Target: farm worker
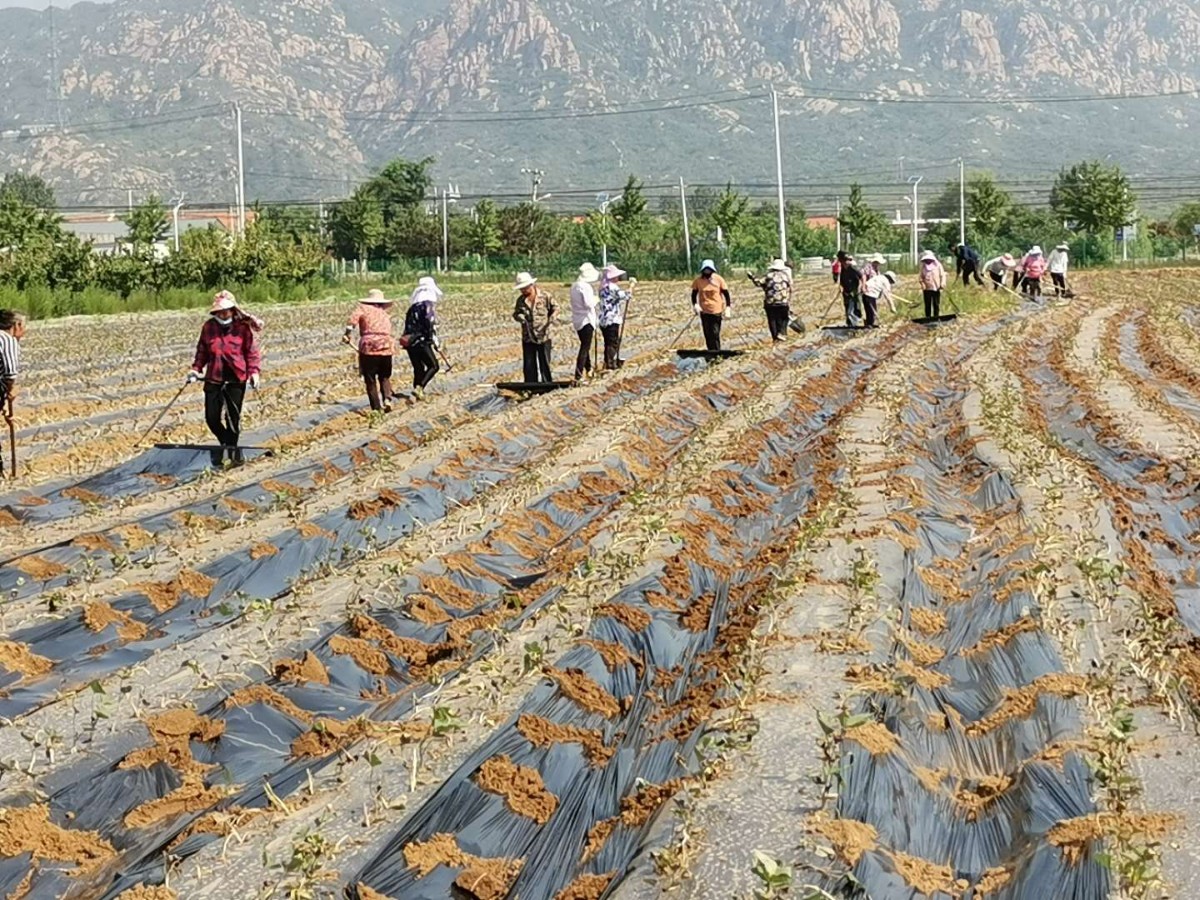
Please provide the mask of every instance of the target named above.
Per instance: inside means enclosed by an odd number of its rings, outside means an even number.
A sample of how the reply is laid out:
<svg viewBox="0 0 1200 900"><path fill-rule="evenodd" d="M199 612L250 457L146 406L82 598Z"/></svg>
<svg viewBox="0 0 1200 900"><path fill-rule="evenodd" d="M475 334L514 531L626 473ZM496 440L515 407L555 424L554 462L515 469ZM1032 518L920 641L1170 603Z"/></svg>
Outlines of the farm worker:
<svg viewBox="0 0 1200 900"><path fill-rule="evenodd" d="M987 261L984 266L993 284L993 290L997 291L1004 286L1005 277L1008 273L1016 271L1017 262L1011 254L1007 253Z"/></svg>
<svg viewBox="0 0 1200 900"><path fill-rule="evenodd" d="M592 349L599 323L597 313L598 299L593 285L600 281L600 273L591 262L585 262L579 268L577 278L570 290L570 302L572 325L578 336L580 343L576 361L574 379L577 383L592 373Z"/></svg>
<svg viewBox="0 0 1200 900"><path fill-rule="evenodd" d="M867 328L878 328L878 301L885 298L894 314L895 306L892 297L892 287L896 282L896 276L893 272L889 271L882 274L878 274L869 279L864 286L863 293L863 301L865 310L866 324Z"/></svg>
<svg viewBox="0 0 1200 900"><path fill-rule="evenodd" d="M624 320L625 310L631 295L620 287L620 282L626 273L614 264L610 264L603 270L599 298L598 322L604 341L604 366L607 371L616 370L620 365L620 355L621 331ZM631 280L631 286L636 284L636 280Z"/></svg>
<svg viewBox="0 0 1200 900"><path fill-rule="evenodd" d="M1021 269L1023 273L1023 285L1025 293L1031 297L1041 297L1041 279L1045 273L1047 264L1041 246L1035 245L1024 258L1021 263Z"/></svg>
<svg viewBox="0 0 1200 900"><path fill-rule="evenodd" d="M413 370L413 388L416 399L423 399L425 389L440 369L436 352L440 345L440 340L436 332L436 320L435 303L442 298L443 293L431 276L422 276L410 298L410 305L405 318L402 343L406 348Z"/></svg>
<svg viewBox="0 0 1200 900"><path fill-rule="evenodd" d="M925 318L936 318L940 316L940 304L941 294L947 285L947 273L934 252L926 250L921 257L918 274L919 282L923 291L925 314Z"/></svg>
<svg viewBox="0 0 1200 900"><path fill-rule="evenodd" d="M221 446L210 453L213 466L221 466L226 449L232 465L241 465L244 461L239 445L241 416L247 384L256 389L260 381L261 351L258 345L255 330L248 317L240 312L235 296L224 290L214 297L209 319L202 326L192 367L187 378L188 384L204 379L205 415L207 426Z"/></svg>
<svg viewBox="0 0 1200 900"><path fill-rule="evenodd" d="M968 287L973 276L976 283L981 286L984 284L979 272L980 264L980 257L977 251L965 244L955 243L950 247L956 258L956 274L962 278L964 287Z"/></svg>
<svg viewBox="0 0 1200 900"><path fill-rule="evenodd" d="M836 284L840 282L840 272L846 258L846 253L839 249L831 265L832 280Z"/></svg>
<svg viewBox="0 0 1200 900"><path fill-rule="evenodd" d="M839 283L841 288L847 327L860 327L862 323L862 314L860 296L862 285L862 277L861 272L857 267L853 256L848 254L842 254L839 276Z"/></svg>
<svg viewBox="0 0 1200 900"><path fill-rule="evenodd" d="M772 341L777 342L784 340L790 319L790 303L792 295L792 279L790 271L785 261L777 258L771 263L765 276L761 279L748 272L748 278L764 292L764 308Z"/></svg>
<svg viewBox="0 0 1200 900"><path fill-rule="evenodd" d="M731 297L727 284L718 273L714 262L709 258L702 262L700 274L692 284L691 296L694 312L700 316L707 350L714 351L721 351L721 335L722 319L731 315L732 305Z"/></svg>
<svg viewBox="0 0 1200 900"><path fill-rule="evenodd" d="M552 343L550 334L555 308L552 298L537 285L537 279L527 272L521 272L516 276L514 288L518 293L512 317L521 324L522 333L524 377L526 383L552 382L550 363L552 351Z"/></svg>
<svg viewBox="0 0 1200 900"><path fill-rule="evenodd" d="M390 312L393 303L378 289L371 289L365 298L361 299L348 320L342 339L345 344L352 345L351 334L356 328L359 332L358 353L359 371L364 381L371 409L377 411L390 412L393 395L392 384L394 345Z"/></svg>
<svg viewBox="0 0 1200 900"><path fill-rule="evenodd" d="M1056 296L1061 297L1067 293L1067 274L1069 266L1069 245L1061 242L1051 253L1048 259L1048 267L1055 288Z"/></svg>
<svg viewBox="0 0 1200 900"><path fill-rule="evenodd" d="M886 258L877 253L868 257L861 268L862 280L864 287L867 281L882 272L882 266L886 264Z"/></svg>
<svg viewBox="0 0 1200 900"><path fill-rule="evenodd" d="M26 328L25 316L13 310L0 310L0 407L6 419L11 419L12 404L17 396L17 381L19 376L21 360L20 342L24 336ZM0 474L4 473L4 456L0 452Z"/></svg>

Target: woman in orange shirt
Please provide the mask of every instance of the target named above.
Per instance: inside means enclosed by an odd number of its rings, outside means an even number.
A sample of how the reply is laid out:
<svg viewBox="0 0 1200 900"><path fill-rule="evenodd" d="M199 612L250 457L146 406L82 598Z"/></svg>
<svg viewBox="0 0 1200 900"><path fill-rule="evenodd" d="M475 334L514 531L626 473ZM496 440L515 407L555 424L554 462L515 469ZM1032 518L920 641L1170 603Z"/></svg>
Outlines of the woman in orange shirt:
<svg viewBox="0 0 1200 900"><path fill-rule="evenodd" d="M393 371L394 342L392 335L392 323L389 313L393 304L379 289L372 289L367 296L360 301L346 325L343 340L346 344L352 344L351 334L357 327L360 337L358 348L360 373L363 377L371 409L377 411L390 412L392 408L393 392L391 382Z"/></svg>
<svg viewBox="0 0 1200 900"><path fill-rule="evenodd" d="M694 313L700 316L707 350L714 351L721 351L721 332L722 320L730 314L732 307L731 297L726 282L717 272L716 267L712 260L707 259L702 262L700 275L693 281L691 294Z"/></svg>

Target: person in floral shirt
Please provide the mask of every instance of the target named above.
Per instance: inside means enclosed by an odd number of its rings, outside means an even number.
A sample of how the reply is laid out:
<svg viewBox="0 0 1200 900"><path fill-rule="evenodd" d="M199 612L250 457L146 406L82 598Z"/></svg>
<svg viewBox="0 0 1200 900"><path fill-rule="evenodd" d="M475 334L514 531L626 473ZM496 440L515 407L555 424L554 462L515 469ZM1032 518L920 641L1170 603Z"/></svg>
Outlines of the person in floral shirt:
<svg viewBox="0 0 1200 900"><path fill-rule="evenodd" d="M391 380L393 372L394 343L390 313L392 302L379 289L373 289L359 303L351 315L344 331L343 342L352 345L351 334L356 328L359 333L358 351L360 372L364 381L371 409L377 411L390 412L393 395Z"/></svg>
<svg viewBox="0 0 1200 900"><path fill-rule="evenodd" d="M764 307L772 340L776 342L782 341L785 337L790 319L790 302L792 294L792 282L791 273L785 261L781 259L775 259L769 267L766 275L762 278L758 278L752 273L748 273L749 280L764 291Z"/></svg>
<svg viewBox="0 0 1200 900"><path fill-rule="evenodd" d="M608 371L616 370L620 365L620 352L621 336L626 306L630 298L630 292L620 288L620 280L627 274L614 264L610 264L603 269L599 298L599 321L604 343L604 368Z"/></svg>

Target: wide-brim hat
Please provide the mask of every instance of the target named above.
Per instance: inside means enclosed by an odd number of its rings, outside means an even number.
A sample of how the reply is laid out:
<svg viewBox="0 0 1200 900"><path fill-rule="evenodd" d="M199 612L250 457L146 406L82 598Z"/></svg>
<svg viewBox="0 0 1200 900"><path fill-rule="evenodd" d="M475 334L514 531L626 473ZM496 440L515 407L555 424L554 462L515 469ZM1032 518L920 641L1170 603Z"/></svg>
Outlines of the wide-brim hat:
<svg viewBox="0 0 1200 900"><path fill-rule="evenodd" d="M236 298L231 292L226 291L222 291L214 296L211 311L213 313L237 308L238 304Z"/></svg>
<svg viewBox="0 0 1200 900"><path fill-rule="evenodd" d="M921 261L937 261L937 257L935 253L927 250L920 257Z"/></svg>
<svg viewBox="0 0 1200 900"><path fill-rule="evenodd" d="M609 264L604 269L602 273L604 279L608 281L614 281L624 277L627 273L616 265L614 264Z"/></svg>
<svg viewBox="0 0 1200 900"><path fill-rule="evenodd" d="M1029 250L1029 255L1042 255L1043 252L1041 247L1039 245L1035 245Z"/></svg>
<svg viewBox="0 0 1200 900"><path fill-rule="evenodd" d="M1001 262L1010 267L1015 266L1016 262L1015 257L1010 253L1005 253L1001 258Z"/></svg>
<svg viewBox="0 0 1200 900"><path fill-rule="evenodd" d="M706 259L701 262L700 271L702 272L707 269L710 269L716 272L718 271L717 267L713 260L710 259Z"/></svg>
<svg viewBox="0 0 1200 900"><path fill-rule="evenodd" d="M359 302L370 304L391 304L393 301L385 296L382 290L376 289L371 289L368 293L366 297L362 298Z"/></svg>
<svg viewBox="0 0 1200 900"><path fill-rule="evenodd" d="M896 283L898 279L895 273L889 270L883 273L885 278L889 280L892 284Z"/></svg>
<svg viewBox="0 0 1200 900"><path fill-rule="evenodd" d="M876 264L884 264L887 262L887 258L879 253L875 253L870 259L870 261Z"/></svg>
<svg viewBox="0 0 1200 900"><path fill-rule="evenodd" d="M1062 251L1069 251L1069 244L1065 243L1061 243L1054 249Z"/></svg>
<svg viewBox="0 0 1200 900"><path fill-rule="evenodd" d="M769 271L785 271L789 268L783 259L776 258L771 263L768 268Z"/></svg>
<svg viewBox="0 0 1200 900"><path fill-rule="evenodd" d="M529 272L521 272L516 275L514 283L514 290L522 290L537 283L537 279L532 276Z"/></svg>
<svg viewBox="0 0 1200 900"><path fill-rule="evenodd" d="M579 279L588 283L593 283L600 280L600 273L593 264L589 262L585 262L579 266Z"/></svg>
<svg viewBox="0 0 1200 900"><path fill-rule="evenodd" d="M432 276L421 276L418 280L416 287L418 290L431 291L439 298L443 297L443 292L437 284L435 280Z"/></svg>

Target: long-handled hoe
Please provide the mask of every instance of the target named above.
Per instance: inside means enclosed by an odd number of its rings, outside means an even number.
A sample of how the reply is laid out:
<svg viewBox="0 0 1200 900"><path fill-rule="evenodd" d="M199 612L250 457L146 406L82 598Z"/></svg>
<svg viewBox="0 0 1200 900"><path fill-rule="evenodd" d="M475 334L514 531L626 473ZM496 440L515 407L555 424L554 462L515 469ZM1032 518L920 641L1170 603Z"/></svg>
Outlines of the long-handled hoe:
<svg viewBox="0 0 1200 900"><path fill-rule="evenodd" d="M187 381L179 390L158 415L152 424L138 441L136 445L141 446L157 428L159 424L169 411L180 398L192 381Z"/></svg>
<svg viewBox="0 0 1200 900"><path fill-rule="evenodd" d="M9 479L15 479L17 474L17 462L16 433L14 419L14 414L13 399L9 397L5 405L4 415L7 425L9 436L10 460L10 466Z"/></svg>

